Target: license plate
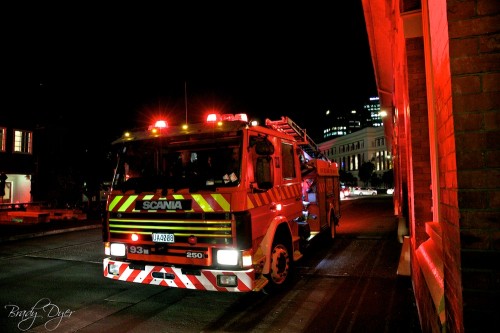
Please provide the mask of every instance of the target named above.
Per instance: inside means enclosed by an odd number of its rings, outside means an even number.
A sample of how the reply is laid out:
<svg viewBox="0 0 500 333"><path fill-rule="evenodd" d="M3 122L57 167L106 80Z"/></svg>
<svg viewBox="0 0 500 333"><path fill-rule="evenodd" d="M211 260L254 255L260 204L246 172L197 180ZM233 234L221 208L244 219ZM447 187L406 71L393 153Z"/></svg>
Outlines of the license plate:
<svg viewBox="0 0 500 333"><path fill-rule="evenodd" d="M174 243L175 241L174 234L168 233L152 233L152 239L154 242L163 243Z"/></svg>

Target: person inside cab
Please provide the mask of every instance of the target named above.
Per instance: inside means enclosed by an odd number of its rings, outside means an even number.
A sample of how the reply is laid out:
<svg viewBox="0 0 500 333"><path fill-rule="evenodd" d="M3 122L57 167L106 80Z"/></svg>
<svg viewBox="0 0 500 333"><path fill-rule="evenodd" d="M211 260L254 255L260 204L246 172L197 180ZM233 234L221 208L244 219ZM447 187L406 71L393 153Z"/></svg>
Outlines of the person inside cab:
<svg viewBox="0 0 500 333"><path fill-rule="evenodd" d="M234 183L234 182L238 181L239 177L240 169L240 156L239 149L240 148L236 147L232 149L231 153L230 162L228 170L228 172L223 176L223 180L226 184L230 182Z"/></svg>

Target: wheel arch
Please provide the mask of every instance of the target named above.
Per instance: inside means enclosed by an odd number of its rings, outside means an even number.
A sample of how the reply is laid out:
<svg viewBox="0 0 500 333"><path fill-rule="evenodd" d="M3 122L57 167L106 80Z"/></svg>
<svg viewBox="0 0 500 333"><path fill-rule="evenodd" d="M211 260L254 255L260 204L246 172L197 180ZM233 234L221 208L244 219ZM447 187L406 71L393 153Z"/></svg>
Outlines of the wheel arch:
<svg viewBox="0 0 500 333"><path fill-rule="evenodd" d="M335 211L335 206L332 204L330 204L329 209L327 215L328 226L330 231L331 237L332 239L335 238L337 231L336 232L336 227L339 223L340 217L340 211ZM339 209L340 210L340 206Z"/></svg>
<svg viewBox="0 0 500 333"><path fill-rule="evenodd" d="M273 241L277 235L281 236L286 237L287 241L287 245L291 253L293 253L292 240L292 232L289 225L286 220L284 216L280 216L273 219L262 241L260 246L262 251L265 255L266 259L264 264L262 274L268 274L270 270L270 261L269 259L271 255Z"/></svg>
<svg viewBox="0 0 500 333"><path fill-rule="evenodd" d="M331 202L330 202L327 215L328 225L330 226L332 220L332 216L337 225L338 224L341 216L340 211L340 205L336 211L336 209L335 205Z"/></svg>

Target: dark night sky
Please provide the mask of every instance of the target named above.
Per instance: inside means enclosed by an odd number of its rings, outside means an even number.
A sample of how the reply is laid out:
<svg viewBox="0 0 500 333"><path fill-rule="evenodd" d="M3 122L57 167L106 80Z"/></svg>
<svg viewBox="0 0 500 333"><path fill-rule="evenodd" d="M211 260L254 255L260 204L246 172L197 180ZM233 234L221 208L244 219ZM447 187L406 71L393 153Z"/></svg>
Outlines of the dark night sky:
<svg viewBox="0 0 500 333"><path fill-rule="evenodd" d="M86 12L64 9L65 15L42 16L36 30L39 40L38 56L40 79L39 101L37 109L37 116L46 120L58 119L63 122L77 119L79 126L90 126L98 130L109 128L118 136L123 129L144 125L150 114L160 112L183 123L185 116L185 85L187 90L188 118L195 120L198 110L209 107L220 107L227 113L245 112L254 117L276 119L285 114L312 133L323 126L318 118L328 109L334 112L343 112L377 94L360 0L321 4L288 5L274 8L253 3L245 8L227 7L215 8L211 5L201 8L131 8L102 11L95 9Z"/></svg>

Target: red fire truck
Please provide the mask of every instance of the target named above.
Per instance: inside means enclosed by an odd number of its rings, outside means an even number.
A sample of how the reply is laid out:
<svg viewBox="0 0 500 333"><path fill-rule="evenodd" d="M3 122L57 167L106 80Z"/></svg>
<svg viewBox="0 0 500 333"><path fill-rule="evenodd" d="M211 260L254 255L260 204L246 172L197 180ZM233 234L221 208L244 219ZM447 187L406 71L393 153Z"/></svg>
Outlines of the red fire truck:
<svg viewBox="0 0 500 333"><path fill-rule="evenodd" d="M256 125L248 121L245 114L222 115L210 114L205 123L171 127L163 120L142 131L127 132L112 144L117 150L117 164L106 205L103 236L106 257L103 261L103 273L105 277L120 281L211 291L244 292L264 290L272 291L288 285L293 272L293 264L302 257L305 248L312 239L323 232L334 239L340 216L340 190L337 165L322 156L309 136L287 116L275 121L267 119L264 125Z"/></svg>

